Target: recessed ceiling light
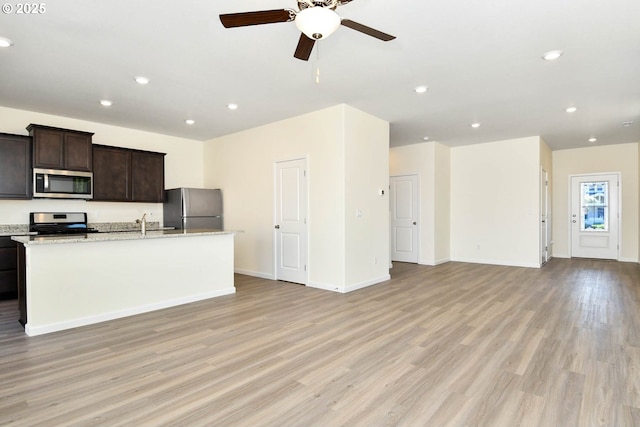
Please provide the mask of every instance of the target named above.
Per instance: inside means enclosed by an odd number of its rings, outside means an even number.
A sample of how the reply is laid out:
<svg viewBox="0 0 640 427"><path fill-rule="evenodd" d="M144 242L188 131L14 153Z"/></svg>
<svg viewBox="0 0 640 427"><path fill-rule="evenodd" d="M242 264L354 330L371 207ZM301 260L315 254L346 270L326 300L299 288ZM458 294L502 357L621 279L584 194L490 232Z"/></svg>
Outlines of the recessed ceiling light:
<svg viewBox="0 0 640 427"><path fill-rule="evenodd" d="M150 82L149 78L142 76L137 76L134 78L136 82L142 85L145 85L149 83Z"/></svg>
<svg viewBox="0 0 640 427"><path fill-rule="evenodd" d="M589 142L593 143L597 141L597 138L593 137L592 137L588 139L588 143Z"/></svg>
<svg viewBox="0 0 640 427"><path fill-rule="evenodd" d="M551 61L558 59L563 53L562 51L558 50L551 50L553 51L546 52L542 57L544 60Z"/></svg>
<svg viewBox="0 0 640 427"><path fill-rule="evenodd" d="M191 125L195 124L195 121L192 119L186 119L185 122L186 124Z"/></svg>
<svg viewBox="0 0 640 427"><path fill-rule="evenodd" d="M414 91L419 94L423 94L423 93L427 92L428 88L427 86L419 86L414 88Z"/></svg>
<svg viewBox="0 0 640 427"><path fill-rule="evenodd" d="M429 136L425 136L421 139L423 139L423 141L429 141L430 137L429 139Z"/></svg>
<svg viewBox="0 0 640 427"><path fill-rule="evenodd" d="M624 123L623 121L623 126L625 127L629 127L634 123L631 121L625 121Z"/></svg>
<svg viewBox="0 0 640 427"><path fill-rule="evenodd" d="M9 47L13 45L13 43L10 39L2 37L0 37L0 47Z"/></svg>
<svg viewBox="0 0 640 427"><path fill-rule="evenodd" d="M472 126L470 127L474 128L478 128L480 127L480 123L474 123L470 125Z"/></svg>
<svg viewBox="0 0 640 427"><path fill-rule="evenodd" d="M100 104L106 107L112 106L112 102L108 100L102 100L101 99Z"/></svg>
<svg viewBox="0 0 640 427"><path fill-rule="evenodd" d="M227 108L231 110L236 110L240 107L236 104L234 104L232 103L227 105Z"/></svg>
<svg viewBox="0 0 640 427"><path fill-rule="evenodd" d="M573 113L577 111L578 109L577 107L573 106L571 107L567 107L565 111L568 113Z"/></svg>

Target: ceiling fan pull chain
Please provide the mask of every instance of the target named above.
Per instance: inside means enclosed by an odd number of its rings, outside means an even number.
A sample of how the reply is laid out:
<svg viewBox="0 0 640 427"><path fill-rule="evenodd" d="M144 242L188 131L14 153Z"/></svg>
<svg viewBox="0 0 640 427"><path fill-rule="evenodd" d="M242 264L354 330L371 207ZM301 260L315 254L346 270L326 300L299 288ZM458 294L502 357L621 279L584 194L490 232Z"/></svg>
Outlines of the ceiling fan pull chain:
<svg viewBox="0 0 640 427"><path fill-rule="evenodd" d="M319 51L320 49L319 44L316 48L316 70L315 83L318 84L320 83L320 76L319 57Z"/></svg>

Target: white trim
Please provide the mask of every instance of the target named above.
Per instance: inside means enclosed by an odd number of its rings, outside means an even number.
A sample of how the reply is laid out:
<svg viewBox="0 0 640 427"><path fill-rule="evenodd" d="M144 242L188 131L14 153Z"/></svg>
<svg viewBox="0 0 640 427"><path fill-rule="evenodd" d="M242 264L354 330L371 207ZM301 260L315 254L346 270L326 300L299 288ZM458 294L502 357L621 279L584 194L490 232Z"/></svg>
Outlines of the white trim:
<svg viewBox="0 0 640 427"><path fill-rule="evenodd" d="M476 259L462 258L454 258L450 261L457 262L469 263L480 264L497 265L506 266L520 267L531 268L539 268L541 267L539 263L528 263L512 262L508 262L501 260Z"/></svg>
<svg viewBox="0 0 640 427"><path fill-rule="evenodd" d="M345 293L351 292L357 290L370 286L378 284L391 279L390 274L387 274L380 277L353 284L345 287Z"/></svg>
<svg viewBox="0 0 640 427"><path fill-rule="evenodd" d="M317 282L309 281L307 285L307 287L323 290L335 292L344 293L344 289L343 286L339 286Z"/></svg>
<svg viewBox="0 0 640 427"><path fill-rule="evenodd" d="M307 286L313 288L335 292L342 293L347 293L355 291L363 288L381 283L390 280L391 276L387 274L380 277L353 284L348 286L338 286L330 284L326 284L317 282L309 282Z"/></svg>
<svg viewBox="0 0 640 427"><path fill-rule="evenodd" d="M139 306L97 315L84 317L66 321L31 327L28 322L25 326L25 333L29 336L35 336L68 329L84 326L131 316L167 308L204 300L235 293L235 287L233 287L214 291L203 294L170 300L157 303Z"/></svg>
<svg viewBox="0 0 640 427"><path fill-rule="evenodd" d="M235 270L234 268L234 273L254 277L266 279L271 280L276 280L274 274L269 273L257 272L249 270L241 269L236 268Z"/></svg>

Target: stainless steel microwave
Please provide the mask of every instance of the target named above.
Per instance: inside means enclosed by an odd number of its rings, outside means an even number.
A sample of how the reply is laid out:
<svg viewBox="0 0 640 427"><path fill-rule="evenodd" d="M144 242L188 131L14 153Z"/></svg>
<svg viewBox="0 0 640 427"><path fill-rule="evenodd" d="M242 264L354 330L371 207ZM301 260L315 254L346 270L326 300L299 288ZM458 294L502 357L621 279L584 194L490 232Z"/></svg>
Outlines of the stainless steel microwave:
<svg viewBox="0 0 640 427"><path fill-rule="evenodd" d="M33 198L55 198L78 199L93 199L93 173L87 172L33 168Z"/></svg>

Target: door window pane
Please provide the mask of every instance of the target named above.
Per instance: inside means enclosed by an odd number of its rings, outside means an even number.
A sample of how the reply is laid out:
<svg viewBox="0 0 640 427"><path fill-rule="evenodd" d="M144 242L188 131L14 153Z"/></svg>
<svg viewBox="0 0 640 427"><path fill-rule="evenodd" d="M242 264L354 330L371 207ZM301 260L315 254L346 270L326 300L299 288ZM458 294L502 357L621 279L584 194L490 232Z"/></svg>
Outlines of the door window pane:
<svg viewBox="0 0 640 427"><path fill-rule="evenodd" d="M581 209L582 213L581 220L581 231L608 231L609 227L609 211L608 207L609 197L609 190L608 181L602 182L585 182L581 183Z"/></svg>

